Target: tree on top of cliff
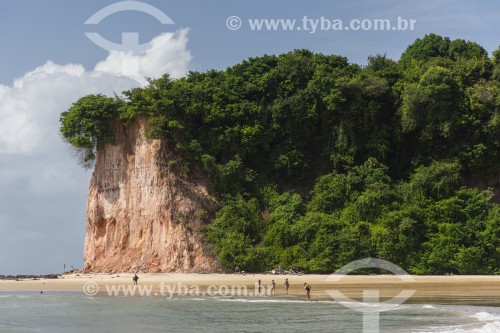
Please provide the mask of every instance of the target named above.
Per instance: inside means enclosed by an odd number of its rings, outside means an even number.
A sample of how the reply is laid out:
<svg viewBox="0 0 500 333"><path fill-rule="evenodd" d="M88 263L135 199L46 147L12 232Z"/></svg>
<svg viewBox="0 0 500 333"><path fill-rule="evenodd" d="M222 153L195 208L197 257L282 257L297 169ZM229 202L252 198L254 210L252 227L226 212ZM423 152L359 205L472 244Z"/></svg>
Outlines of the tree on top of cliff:
<svg viewBox="0 0 500 333"><path fill-rule="evenodd" d="M415 166L442 159L458 159L465 174L491 177L500 166L497 154L500 145L496 135L499 131L497 106L500 94L500 86L493 74L497 56L492 62L483 48L475 43L458 39L453 41L431 33L410 45L398 63L381 56L370 57L366 68L348 63L347 58L331 55L315 54L307 50L297 50L276 56L270 55L248 59L223 71L191 72L185 77L173 81L168 75L149 81L149 85L124 92L126 101L94 94L82 98L61 116L61 133L71 145L82 152L82 161L89 162L95 157L94 150L100 143L110 142L113 137L108 125L112 117L127 122L139 115L148 115L148 135L168 141L183 157L183 162L202 165L212 182L214 190L219 193L256 192L255 184L277 183L284 188L311 187L317 177L333 169L342 172L373 157L389 166L389 173L397 178L408 177Z"/></svg>
<svg viewBox="0 0 500 333"><path fill-rule="evenodd" d="M110 120L118 117L120 108L124 102L117 98L111 98L98 94L83 97L73 104L69 110L62 113L60 119L60 131L65 140L73 146L79 160L80 164L87 168L90 168L95 158L95 151L99 145L113 142L114 135L111 133L109 125Z"/></svg>

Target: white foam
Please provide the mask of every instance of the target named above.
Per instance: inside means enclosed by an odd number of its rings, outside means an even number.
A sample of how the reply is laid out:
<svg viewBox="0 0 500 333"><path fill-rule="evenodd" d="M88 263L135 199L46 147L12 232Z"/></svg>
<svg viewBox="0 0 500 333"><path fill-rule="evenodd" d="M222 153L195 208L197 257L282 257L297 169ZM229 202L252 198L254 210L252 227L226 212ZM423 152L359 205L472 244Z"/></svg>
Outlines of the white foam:
<svg viewBox="0 0 500 333"><path fill-rule="evenodd" d="M473 328L472 325L465 325L461 327L456 327L451 326L446 328L441 328L438 330L431 332L442 333L500 333L500 317L498 314L494 314L486 312L479 312L471 316L482 322L489 322L482 326Z"/></svg>
<svg viewBox="0 0 500 333"><path fill-rule="evenodd" d="M472 316L480 321L498 321L500 320L500 316L498 314L494 314L486 312L479 312L475 314Z"/></svg>
<svg viewBox="0 0 500 333"><path fill-rule="evenodd" d="M496 322L489 323L480 328L469 331L472 333L496 333L500 332L500 322L498 321L494 321Z"/></svg>
<svg viewBox="0 0 500 333"><path fill-rule="evenodd" d="M480 311L482 312L471 313L470 317L474 318L478 321L476 323L472 323L461 325L453 325L442 327L433 327L429 328L424 331L414 331L411 333L480 333L500 333L500 313L492 313L484 311ZM436 309L433 305L424 305L423 308L430 309Z"/></svg>
<svg viewBox="0 0 500 333"><path fill-rule="evenodd" d="M481 322L489 322L480 328L478 328L468 331L471 333L496 333L500 332L500 314L496 314L487 312L478 312L472 316Z"/></svg>

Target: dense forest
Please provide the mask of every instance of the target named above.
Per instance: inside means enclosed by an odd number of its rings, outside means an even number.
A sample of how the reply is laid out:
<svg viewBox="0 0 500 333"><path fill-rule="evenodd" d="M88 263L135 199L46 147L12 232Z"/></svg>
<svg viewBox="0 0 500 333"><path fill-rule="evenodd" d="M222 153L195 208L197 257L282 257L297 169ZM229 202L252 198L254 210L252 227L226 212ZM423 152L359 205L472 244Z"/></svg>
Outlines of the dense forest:
<svg viewBox="0 0 500 333"><path fill-rule="evenodd" d="M430 34L410 45L398 61L379 55L369 57L366 67L350 63L344 57L299 50L284 54L251 58L223 71L191 72L185 77L174 80L167 75L150 81L146 87L133 89L113 98L95 94L83 97L61 116L61 134L78 151L82 164L90 166L100 145L114 142L109 120L118 119L128 124L140 115L148 118L148 137L162 139L170 145L178 158L168 161L168 166L186 175L199 169L210 181L212 192L219 198L220 206L214 218L204 229L205 238L224 266L231 268L237 266L248 271L261 271L280 266L310 272L329 273L353 260L368 257L386 259L415 274L493 274L500 273L500 207L497 203L500 193L500 48L490 57L483 47L473 42Z"/></svg>

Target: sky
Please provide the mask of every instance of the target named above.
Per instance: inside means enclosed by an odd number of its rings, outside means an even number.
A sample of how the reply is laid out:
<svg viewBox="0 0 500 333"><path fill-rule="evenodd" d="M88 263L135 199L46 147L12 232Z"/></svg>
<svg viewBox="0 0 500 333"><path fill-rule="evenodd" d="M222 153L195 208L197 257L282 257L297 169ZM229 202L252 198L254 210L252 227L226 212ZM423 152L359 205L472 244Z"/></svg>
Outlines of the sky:
<svg viewBox="0 0 500 333"><path fill-rule="evenodd" d="M211 1L171 0L118 1L99 0L0 0L0 274L36 274L59 273L66 267L81 268L86 225L85 214L87 194L91 172L81 168L58 132L60 114L79 98L92 93L111 95L146 84L145 77L158 77L167 72L175 79L191 71L222 70L250 57L287 52L304 48L325 54L337 54L347 57L351 63L365 64L369 55L384 54L397 60L409 44L428 33L478 42L490 53L500 46L500 2L493 0L411 0L355 0L347 1L325 0L289 1L265 0L242 1L226 0ZM255 23L262 19L282 19L295 20L293 29L266 29L256 30ZM368 29L378 19L391 21L390 30L357 29L362 21ZM108 41L107 45L98 45L85 33L93 33ZM128 37L137 36L140 48L126 42ZM403 21L414 20L414 29L403 29ZM327 29L330 23L342 21L342 29ZM122 47L110 47L111 42Z"/></svg>

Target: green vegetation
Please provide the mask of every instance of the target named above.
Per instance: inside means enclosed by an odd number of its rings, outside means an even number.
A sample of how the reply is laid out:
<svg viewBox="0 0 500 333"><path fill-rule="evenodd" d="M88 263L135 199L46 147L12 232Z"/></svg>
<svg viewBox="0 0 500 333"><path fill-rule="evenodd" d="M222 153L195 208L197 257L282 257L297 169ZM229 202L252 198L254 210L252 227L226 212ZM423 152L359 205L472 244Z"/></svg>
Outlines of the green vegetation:
<svg viewBox="0 0 500 333"><path fill-rule="evenodd" d="M96 156L95 151L101 145L107 143L112 143L114 140L114 136L109 127L109 122L113 119L118 117L120 107L125 104L119 99L106 97L102 95L90 95L80 99L73 105L69 111L62 113L60 122L61 123L60 131L66 141L72 145L77 152L77 155L82 165L89 168Z"/></svg>
<svg viewBox="0 0 500 333"><path fill-rule="evenodd" d="M371 57L365 67L348 63L346 58L312 53L306 50L298 50L282 55L251 58L224 71L192 72L184 78L172 80L167 75L149 82L148 86L124 92L124 99L93 95L82 98L61 116L61 133L70 144L84 152L82 162L90 162L101 145L113 141L109 125L114 118L128 123L139 116L148 116L148 136L165 140L183 160L182 172L204 171L211 181L211 190L220 198L221 206L214 221L206 227L206 238L226 267L258 271L278 266L295 268L309 272L330 272L353 260L370 256L389 260L416 274L440 274L450 271L462 274L497 274L500 270L500 206L493 201L500 168L500 49L493 53L493 58L478 44L462 40L452 40L431 34L411 44L397 62L380 55ZM491 190L478 190L471 185L492 186ZM169 163L176 169L180 163Z"/></svg>

